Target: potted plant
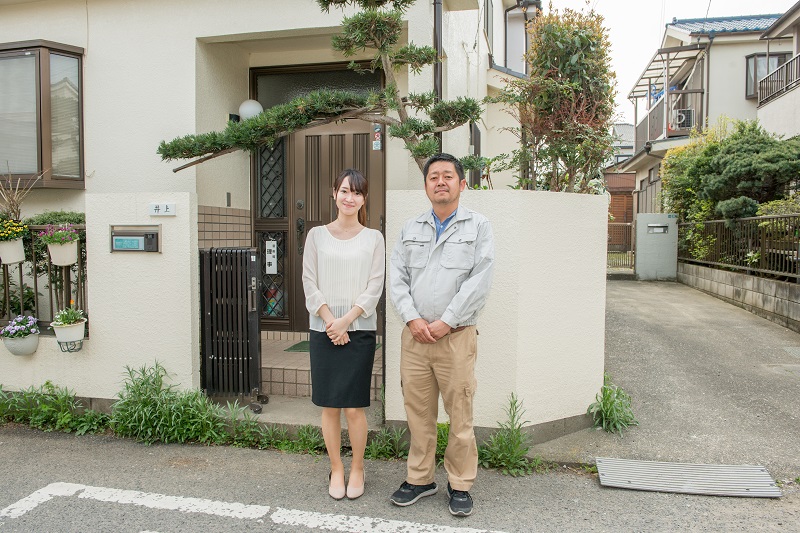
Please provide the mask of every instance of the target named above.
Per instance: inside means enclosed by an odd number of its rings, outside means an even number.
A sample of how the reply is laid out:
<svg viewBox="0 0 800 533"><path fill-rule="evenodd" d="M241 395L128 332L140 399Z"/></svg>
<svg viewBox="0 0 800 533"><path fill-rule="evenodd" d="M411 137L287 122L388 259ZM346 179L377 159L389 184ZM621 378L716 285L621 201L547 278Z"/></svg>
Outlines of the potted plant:
<svg viewBox="0 0 800 533"><path fill-rule="evenodd" d="M54 265L61 266L67 266L77 262L78 256L78 250L79 234L72 224L68 223L60 226L48 225L46 229L37 235L43 242L47 244L51 260Z"/></svg>
<svg viewBox="0 0 800 533"><path fill-rule="evenodd" d="M5 347L14 355L29 355L35 352L38 346L39 340L39 329L37 325L38 319L32 316L18 315L11 320L0 332Z"/></svg>
<svg viewBox="0 0 800 533"><path fill-rule="evenodd" d="M84 338L86 318L83 311L72 307L67 308L60 310L54 315L51 326L54 331L58 341L64 343L82 341Z"/></svg>
<svg viewBox="0 0 800 533"><path fill-rule="evenodd" d="M28 226L12 219L0 220L0 260L5 264L19 263L25 260L25 253L22 239L28 232Z"/></svg>

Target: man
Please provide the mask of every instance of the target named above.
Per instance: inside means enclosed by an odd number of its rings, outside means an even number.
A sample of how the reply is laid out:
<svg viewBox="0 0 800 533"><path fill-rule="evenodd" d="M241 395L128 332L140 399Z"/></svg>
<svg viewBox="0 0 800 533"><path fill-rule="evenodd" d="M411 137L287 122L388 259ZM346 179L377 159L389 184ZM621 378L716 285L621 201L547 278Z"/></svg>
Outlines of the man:
<svg viewBox="0 0 800 533"><path fill-rule="evenodd" d="M450 419L450 430L444 463L448 476L449 511L456 516L469 516L473 510L473 502L469 493L477 473L478 459L476 441L473 429L473 398L476 388L474 369L477 353L477 315L483 307L490 288L494 257L492 229L485 216L459 205L460 192L466 188L463 166L450 154L438 154L427 161L423 169L426 193L432 204L432 209L406 222L391 257L391 275L390 292L394 305L407 325L402 332L401 363L401 381L411 440L407 468L407 479L389 499L398 506L411 505L423 497L435 494L438 489L434 480L439 392Z"/></svg>

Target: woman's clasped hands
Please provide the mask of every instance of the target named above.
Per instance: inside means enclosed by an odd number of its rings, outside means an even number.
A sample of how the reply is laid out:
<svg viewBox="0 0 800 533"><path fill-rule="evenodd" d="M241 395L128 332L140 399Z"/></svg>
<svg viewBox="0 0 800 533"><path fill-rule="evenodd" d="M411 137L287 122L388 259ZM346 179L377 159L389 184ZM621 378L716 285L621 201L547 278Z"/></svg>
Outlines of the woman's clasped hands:
<svg viewBox="0 0 800 533"><path fill-rule="evenodd" d="M343 318L338 318L325 323L326 333L329 338L334 345L342 345L346 344L350 341L347 329L348 331L349 323Z"/></svg>

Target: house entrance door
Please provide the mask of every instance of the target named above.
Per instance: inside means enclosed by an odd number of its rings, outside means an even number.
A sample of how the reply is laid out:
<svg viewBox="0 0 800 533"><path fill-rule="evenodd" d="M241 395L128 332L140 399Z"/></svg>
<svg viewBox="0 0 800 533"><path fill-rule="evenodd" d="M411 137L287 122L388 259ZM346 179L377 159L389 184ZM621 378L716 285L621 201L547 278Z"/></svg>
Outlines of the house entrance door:
<svg viewBox="0 0 800 533"><path fill-rule="evenodd" d="M382 146L374 145L375 133L383 134L381 126L358 120L352 120L342 124L321 126L298 132L280 141L275 147L262 149L254 159L256 183L254 189L254 226L256 245L263 257L263 296L261 306L261 329L276 331L308 331L308 319L302 282L303 247L309 230L315 226L328 223L337 217L332 194L333 183L341 171L347 168L354 168L362 172L369 181L368 210L368 227L383 231L385 193L383 153ZM384 321L379 316L379 325Z"/></svg>

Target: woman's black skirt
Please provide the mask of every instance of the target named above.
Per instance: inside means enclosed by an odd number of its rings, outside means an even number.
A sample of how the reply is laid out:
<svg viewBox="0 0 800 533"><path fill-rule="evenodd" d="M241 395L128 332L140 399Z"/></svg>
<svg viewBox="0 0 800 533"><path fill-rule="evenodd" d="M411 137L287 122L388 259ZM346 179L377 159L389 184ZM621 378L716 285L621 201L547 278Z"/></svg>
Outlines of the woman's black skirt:
<svg viewBox="0 0 800 533"><path fill-rule="evenodd" d="M338 408L355 408L368 407L370 403L370 390L372 371L376 347L376 331L348 331L350 342L344 345L334 345L325 332L310 331L310 358L312 389L312 401L316 406Z"/></svg>

